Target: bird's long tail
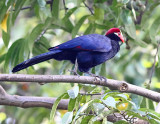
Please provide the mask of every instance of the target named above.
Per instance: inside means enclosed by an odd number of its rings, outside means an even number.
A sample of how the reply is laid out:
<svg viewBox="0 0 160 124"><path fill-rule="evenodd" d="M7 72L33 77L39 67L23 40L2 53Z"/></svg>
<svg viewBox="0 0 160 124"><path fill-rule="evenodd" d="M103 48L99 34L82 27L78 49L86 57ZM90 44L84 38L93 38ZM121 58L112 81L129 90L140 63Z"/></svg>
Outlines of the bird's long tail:
<svg viewBox="0 0 160 124"><path fill-rule="evenodd" d="M44 61L54 58L54 55L57 53L61 52L61 50L53 50L55 51L50 51L46 53L41 54L32 58L25 61L19 64L15 67L14 67L12 71L13 73L16 72L17 72L30 66Z"/></svg>

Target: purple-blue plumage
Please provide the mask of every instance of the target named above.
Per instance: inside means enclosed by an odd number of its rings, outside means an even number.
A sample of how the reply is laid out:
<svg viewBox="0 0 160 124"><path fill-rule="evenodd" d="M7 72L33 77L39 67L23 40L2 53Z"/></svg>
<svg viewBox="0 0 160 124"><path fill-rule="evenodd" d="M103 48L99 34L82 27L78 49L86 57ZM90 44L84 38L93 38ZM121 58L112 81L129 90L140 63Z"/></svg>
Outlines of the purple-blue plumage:
<svg viewBox="0 0 160 124"><path fill-rule="evenodd" d="M119 42L120 41L124 42L122 38L123 38L122 35L118 34L120 33L120 30L116 28L113 28L114 30L110 29L108 34L104 35L95 34L91 34L78 37L66 42L54 47L50 48L49 47L49 52L39 55L21 63L14 68L13 68L12 72L16 72L35 64L51 59L62 60L70 60L74 65L77 58L78 67L79 71L84 72L88 72L90 68L91 68L102 63L103 63L108 60L115 56L116 54L119 50L120 49Z"/></svg>

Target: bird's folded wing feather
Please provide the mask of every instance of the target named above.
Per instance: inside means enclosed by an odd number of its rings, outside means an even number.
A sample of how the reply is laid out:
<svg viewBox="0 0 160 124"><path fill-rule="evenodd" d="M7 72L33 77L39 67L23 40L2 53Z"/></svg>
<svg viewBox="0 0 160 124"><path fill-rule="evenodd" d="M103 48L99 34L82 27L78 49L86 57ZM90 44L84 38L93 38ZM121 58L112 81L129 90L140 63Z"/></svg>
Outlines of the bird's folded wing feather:
<svg viewBox="0 0 160 124"><path fill-rule="evenodd" d="M107 37L102 35L96 34L88 34L90 35L86 35L78 37L66 42L54 47L49 48L49 52L50 51L57 49L64 50L69 50L84 51L92 51L103 52L107 52L111 50L112 48L111 41L112 40Z"/></svg>

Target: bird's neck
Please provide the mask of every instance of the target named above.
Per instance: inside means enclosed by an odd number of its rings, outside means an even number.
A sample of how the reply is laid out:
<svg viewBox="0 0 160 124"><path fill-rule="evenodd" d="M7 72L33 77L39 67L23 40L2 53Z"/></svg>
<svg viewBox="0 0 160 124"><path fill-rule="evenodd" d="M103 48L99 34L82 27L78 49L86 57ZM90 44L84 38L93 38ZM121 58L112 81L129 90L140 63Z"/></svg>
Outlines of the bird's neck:
<svg viewBox="0 0 160 124"><path fill-rule="evenodd" d="M111 34L105 35L108 37L112 40L117 41L117 44L120 40L121 42L121 40L118 36L113 33Z"/></svg>
<svg viewBox="0 0 160 124"><path fill-rule="evenodd" d="M106 35L107 37L111 39L111 43L115 53L117 53L120 49L119 41L121 41L121 40L117 35L113 34L108 34L110 35Z"/></svg>

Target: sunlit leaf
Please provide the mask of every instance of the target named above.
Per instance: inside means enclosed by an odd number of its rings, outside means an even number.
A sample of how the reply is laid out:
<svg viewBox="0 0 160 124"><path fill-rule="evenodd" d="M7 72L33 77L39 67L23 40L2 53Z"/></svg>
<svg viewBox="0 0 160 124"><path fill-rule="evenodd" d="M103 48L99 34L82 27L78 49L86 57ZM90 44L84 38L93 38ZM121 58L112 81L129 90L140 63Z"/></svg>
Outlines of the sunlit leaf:
<svg viewBox="0 0 160 124"><path fill-rule="evenodd" d="M107 99L103 100L102 100L104 104L111 107L116 108L116 103L117 103L113 97L107 97Z"/></svg>
<svg viewBox="0 0 160 124"><path fill-rule="evenodd" d="M10 33L8 32L4 32L3 30L2 34L2 38L4 43L7 48L10 40Z"/></svg>
<svg viewBox="0 0 160 124"><path fill-rule="evenodd" d="M69 94L65 93L63 94L57 98L52 107L52 109L50 115L50 124L54 123L53 122L55 113L58 105L61 99L67 96Z"/></svg>
<svg viewBox="0 0 160 124"><path fill-rule="evenodd" d="M78 95L79 91L79 87L77 86L76 85L73 89L69 90L68 89L68 93L70 97L70 98L75 99Z"/></svg>
<svg viewBox="0 0 160 124"><path fill-rule="evenodd" d="M160 18L160 17L156 19L151 26L150 31L149 29L149 34L151 39L153 43L157 44L158 43L156 37L157 34L160 29L159 30L160 24L159 22Z"/></svg>
<svg viewBox="0 0 160 124"><path fill-rule="evenodd" d="M104 109L105 107L103 104L99 103L93 103L93 106L94 110L98 116Z"/></svg>
<svg viewBox="0 0 160 124"><path fill-rule="evenodd" d="M81 124L88 124L90 120L93 116L94 115L89 115L85 117L84 117L81 122Z"/></svg>
<svg viewBox="0 0 160 124"><path fill-rule="evenodd" d="M1 112L0 113L0 122L3 122L6 118L7 117L5 113Z"/></svg>
<svg viewBox="0 0 160 124"><path fill-rule="evenodd" d="M1 23L5 16L8 11L9 7L13 5L14 4L14 0L8 0L8 3L7 1L3 0L0 0L4 2L1 3L2 5L0 9L0 14L1 12L0 17L0 23ZM7 4L5 3L7 2Z"/></svg>
<svg viewBox="0 0 160 124"><path fill-rule="evenodd" d="M57 20L59 17L59 5L60 1L58 0L54 0L52 6L52 17Z"/></svg>
<svg viewBox="0 0 160 124"><path fill-rule="evenodd" d="M9 14L9 13L8 11L5 15L5 16L2 21L1 23L1 27L3 31L7 32L7 22Z"/></svg>
<svg viewBox="0 0 160 124"><path fill-rule="evenodd" d="M95 100L92 100L86 103L78 110L74 119L75 120L76 120L80 113L84 112L86 109L94 103L100 103L101 101L97 99L93 99Z"/></svg>
<svg viewBox="0 0 160 124"><path fill-rule="evenodd" d="M74 107L75 107L76 99L73 99L71 98L68 105L68 111L73 111Z"/></svg>
<svg viewBox="0 0 160 124"><path fill-rule="evenodd" d="M73 116L73 112L69 112L65 113L65 114L62 119L62 124L67 124L71 123Z"/></svg>
<svg viewBox="0 0 160 124"><path fill-rule="evenodd" d="M100 8L98 8L96 7L94 12L94 16L96 20L100 20L103 21L104 19L104 9Z"/></svg>

